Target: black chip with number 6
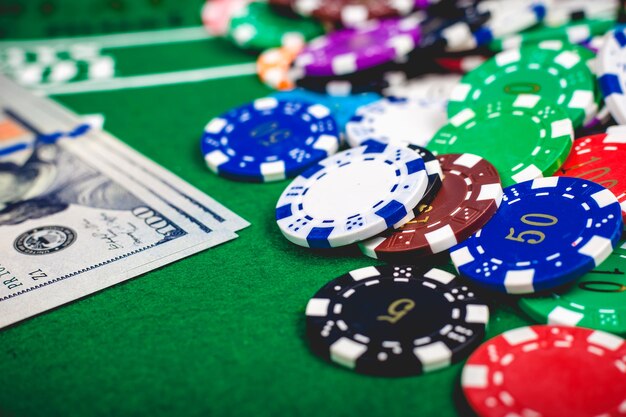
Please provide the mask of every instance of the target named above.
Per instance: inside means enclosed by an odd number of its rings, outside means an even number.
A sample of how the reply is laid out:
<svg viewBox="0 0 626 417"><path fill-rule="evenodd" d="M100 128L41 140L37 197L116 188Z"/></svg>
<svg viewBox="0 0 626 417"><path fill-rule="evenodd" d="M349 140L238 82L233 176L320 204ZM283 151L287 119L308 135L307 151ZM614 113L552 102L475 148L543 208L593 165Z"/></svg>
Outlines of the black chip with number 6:
<svg viewBox="0 0 626 417"><path fill-rule="evenodd" d="M483 340L489 317L489 307L479 300L473 292L452 273L436 268L427 269L414 266L379 266L358 269L332 280L317 292L306 306L307 333L312 351L324 358L361 373L384 376L403 376L419 374L444 368L467 357Z"/></svg>

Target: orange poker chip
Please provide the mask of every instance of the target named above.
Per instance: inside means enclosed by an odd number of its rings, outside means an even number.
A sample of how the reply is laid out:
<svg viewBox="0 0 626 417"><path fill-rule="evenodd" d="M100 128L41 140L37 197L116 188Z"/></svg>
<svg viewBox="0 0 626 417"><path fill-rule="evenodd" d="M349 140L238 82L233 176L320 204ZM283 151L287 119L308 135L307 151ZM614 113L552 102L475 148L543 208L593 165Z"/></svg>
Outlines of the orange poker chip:
<svg viewBox="0 0 626 417"><path fill-rule="evenodd" d="M295 84L289 73L292 64L302 47L297 45L288 44L279 48L272 48L261 53L257 61L257 73L262 82L272 88L279 90L289 90L294 88Z"/></svg>

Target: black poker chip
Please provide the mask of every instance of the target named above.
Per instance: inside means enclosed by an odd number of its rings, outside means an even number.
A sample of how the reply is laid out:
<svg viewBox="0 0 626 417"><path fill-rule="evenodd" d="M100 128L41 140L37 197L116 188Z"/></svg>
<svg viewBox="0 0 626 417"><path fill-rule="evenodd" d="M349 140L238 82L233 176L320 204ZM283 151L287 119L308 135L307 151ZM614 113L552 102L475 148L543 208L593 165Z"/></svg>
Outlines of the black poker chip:
<svg viewBox="0 0 626 417"><path fill-rule="evenodd" d="M390 86L389 74L398 69L398 64L394 63L389 63L353 73L339 76L306 76L301 74L294 70L289 74L297 86L308 90L333 96L342 96L367 92L379 92Z"/></svg>
<svg viewBox="0 0 626 417"><path fill-rule="evenodd" d="M442 170L439 162L436 156L431 153L428 149L417 145L409 144L408 147L418 153L422 158L425 164L428 177L428 182L426 190L422 199L416 208L414 209L416 216L420 214L424 207L430 205L441 189L443 176Z"/></svg>
<svg viewBox="0 0 626 417"><path fill-rule="evenodd" d="M367 92L381 92L385 89L426 73L441 71L430 56L422 52L418 48L401 59L349 74L338 76L306 76L293 67L290 73L290 77L298 87L319 93L335 96L342 96Z"/></svg>
<svg viewBox="0 0 626 417"><path fill-rule="evenodd" d="M481 13L472 8L468 8L462 17L454 18L431 17L425 20L421 25L422 35L420 42L420 50L428 49L436 51L442 50L449 51L465 51L476 47L472 33L489 20L489 13Z"/></svg>
<svg viewBox="0 0 626 417"><path fill-rule="evenodd" d="M405 376L419 374L446 367L465 358L483 340L489 316L489 307L479 300L471 289L459 281L456 275L441 269L412 266L377 266L355 270L333 280L320 289L308 303L306 310L307 334L312 351L328 360L361 373L383 376Z"/></svg>

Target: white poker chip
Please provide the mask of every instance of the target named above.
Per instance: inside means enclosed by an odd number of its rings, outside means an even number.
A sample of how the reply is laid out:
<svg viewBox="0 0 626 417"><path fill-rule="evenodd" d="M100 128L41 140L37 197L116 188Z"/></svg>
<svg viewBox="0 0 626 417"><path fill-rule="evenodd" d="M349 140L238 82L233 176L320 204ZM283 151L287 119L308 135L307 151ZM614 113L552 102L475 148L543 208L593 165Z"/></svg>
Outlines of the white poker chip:
<svg viewBox="0 0 626 417"><path fill-rule="evenodd" d="M373 140L398 146L405 146L409 145L426 146L436 132L448 122L446 112L447 100L416 99L391 96L358 108L355 114L346 125L346 137L348 144L352 147L360 146L368 140Z"/></svg>
<svg viewBox="0 0 626 417"><path fill-rule="evenodd" d="M373 141L364 146L346 150L325 159L299 176L284 190L276 206L276 221L284 236L290 241L301 246L315 248L327 248L343 246L367 239L391 227L399 227L413 218L413 210L424 196L428 181L428 177L423 159L418 153L408 148L392 146Z"/></svg>
<svg viewBox="0 0 626 417"><path fill-rule="evenodd" d="M491 39L498 38L525 30L542 21L545 15L549 0L509 0L505 1L495 0L486 0L478 3L477 9L480 14L489 13L490 17L488 21L475 35L478 39Z"/></svg>
<svg viewBox="0 0 626 417"><path fill-rule="evenodd" d="M548 4L547 13L544 22L547 26L560 26L568 23L576 18L578 19L615 18L619 5L619 0L549 0Z"/></svg>
<svg viewBox="0 0 626 417"><path fill-rule="evenodd" d="M458 85L462 78L460 74L427 74L422 76L406 80L400 80L390 85L391 86L382 91L385 96L401 97L419 100L424 100L447 103L454 88Z"/></svg>
<svg viewBox="0 0 626 417"><path fill-rule="evenodd" d="M605 102L611 114L619 124L626 124L626 47L626 28L622 28L608 33L605 38L603 45L596 60L596 67L600 88L605 98Z"/></svg>

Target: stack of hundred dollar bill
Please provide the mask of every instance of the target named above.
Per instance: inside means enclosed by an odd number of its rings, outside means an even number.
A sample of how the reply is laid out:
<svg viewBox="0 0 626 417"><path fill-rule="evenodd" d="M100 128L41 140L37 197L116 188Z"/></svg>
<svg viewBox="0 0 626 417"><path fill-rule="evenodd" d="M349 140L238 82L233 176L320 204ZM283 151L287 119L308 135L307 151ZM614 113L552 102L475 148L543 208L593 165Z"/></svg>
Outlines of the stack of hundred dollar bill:
<svg viewBox="0 0 626 417"><path fill-rule="evenodd" d="M67 109L50 100L34 96L0 75L0 227L0 328L45 311L237 237L235 232L249 225L246 221L194 187L105 132L95 128Z"/></svg>

